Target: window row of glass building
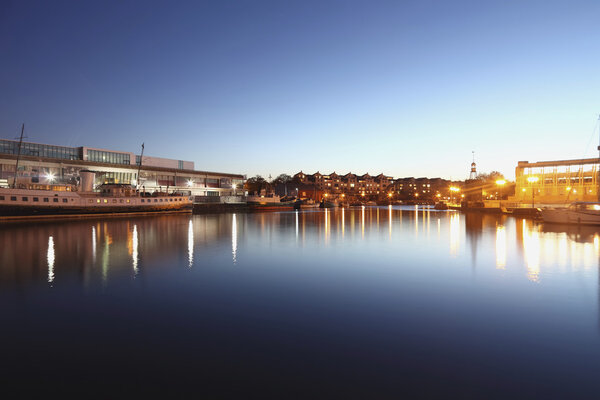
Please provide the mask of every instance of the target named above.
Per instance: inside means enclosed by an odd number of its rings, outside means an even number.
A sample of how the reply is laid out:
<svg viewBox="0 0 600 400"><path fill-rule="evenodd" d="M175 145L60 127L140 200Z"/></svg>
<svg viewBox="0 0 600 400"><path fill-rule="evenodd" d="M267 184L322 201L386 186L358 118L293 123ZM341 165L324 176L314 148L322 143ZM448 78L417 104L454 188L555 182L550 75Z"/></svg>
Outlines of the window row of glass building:
<svg viewBox="0 0 600 400"><path fill-rule="evenodd" d="M23 142L21 146L21 155L54 158L69 160L78 160L82 159L82 149L73 147L59 146ZM0 153L6 154L19 155L19 142L16 141L0 139Z"/></svg>
<svg viewBox="0 0 600 400"><path fill-rule="evenodd" d="M83 160L83 147L72 147L51 145L23 142L21 146L20 154L26 156L30 156L70 160ZM130 153L124 153L87 149L87 161L115 164L119 164L130 165ZM19 155L19 141L0 139L0 154L6 154Z"/></svg>
<svg viewBox="0 0 600 400"><path fill-rule="evenodd" d="M130 165L130 154L126 153L120 153L105 151L87 149L87 161L100 162L105 163Z"/></svg>

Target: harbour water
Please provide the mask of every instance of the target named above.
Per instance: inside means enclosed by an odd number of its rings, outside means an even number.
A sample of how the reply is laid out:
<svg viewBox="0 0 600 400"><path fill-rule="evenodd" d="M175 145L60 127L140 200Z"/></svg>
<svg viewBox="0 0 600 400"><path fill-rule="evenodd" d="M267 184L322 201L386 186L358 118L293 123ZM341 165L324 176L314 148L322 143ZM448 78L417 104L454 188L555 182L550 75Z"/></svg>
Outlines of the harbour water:
<svg viewBox="0 0 600 400"><path fill-rule="evenodd" d="M194 393L199 396L248 398L252 394L283 398L317 397L392 398L410 396L514 397L593 398L600 385L596 374L600 367L600 232L592 228L549 226L508 216L472 214L412 207L393 206L253 214L180 215L51 222L0 224L0 291L2 362L2 382L27 393L119 394Z"/></svg>

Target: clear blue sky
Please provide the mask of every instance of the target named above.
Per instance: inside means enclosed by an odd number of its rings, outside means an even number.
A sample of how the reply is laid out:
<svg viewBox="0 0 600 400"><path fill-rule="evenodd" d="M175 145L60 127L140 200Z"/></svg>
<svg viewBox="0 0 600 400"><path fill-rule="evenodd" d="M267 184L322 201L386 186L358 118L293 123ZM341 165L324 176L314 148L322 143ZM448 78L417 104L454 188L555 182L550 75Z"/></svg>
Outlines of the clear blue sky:
<svg viewBox="0 0 600 400"><path fill-rule="evenodd" d="M473 149L480 172L498 170L513 178L517 161L595 157L599 133L593 131L600 111L600 1L561 1L242 1L11 1L0 3L0 138L15 138L23 121L30 141L67 145L81 145L137 152L145 141L146 154L194 161L199 169L267 176L300 171L345 172L466 179Z"/></svg>

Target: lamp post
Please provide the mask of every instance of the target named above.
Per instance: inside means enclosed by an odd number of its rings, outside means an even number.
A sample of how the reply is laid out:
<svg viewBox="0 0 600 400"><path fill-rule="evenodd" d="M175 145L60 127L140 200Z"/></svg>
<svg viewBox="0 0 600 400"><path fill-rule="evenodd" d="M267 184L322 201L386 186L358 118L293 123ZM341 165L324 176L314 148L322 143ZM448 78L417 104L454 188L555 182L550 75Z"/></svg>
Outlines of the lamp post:
<svg viewBox="0 0 600 400"><path fill-rule="evenodd" d="M452 186L454 187L450 187L451 197L451 201L454 205L454 193L456 193L460 191L460 188L456 187Z"/></svg>
<svg viewBox="0 0 600 400"><path fill-rule="evenodd" d="M502 189L506 183L506 180L502 179L500 179L496 181L496 185L499 186L500 194L500 199L502 199Z"/></svg>
<svg viewBox="0 0 600 400"><path fill-rule="evenodd" d="M532 196L532 208L535 208L534 203L534 194L535 192L533 187L533 183L537 182L540 179L536 176L531 176L527 178L527 181L531 184Z"/></svg>

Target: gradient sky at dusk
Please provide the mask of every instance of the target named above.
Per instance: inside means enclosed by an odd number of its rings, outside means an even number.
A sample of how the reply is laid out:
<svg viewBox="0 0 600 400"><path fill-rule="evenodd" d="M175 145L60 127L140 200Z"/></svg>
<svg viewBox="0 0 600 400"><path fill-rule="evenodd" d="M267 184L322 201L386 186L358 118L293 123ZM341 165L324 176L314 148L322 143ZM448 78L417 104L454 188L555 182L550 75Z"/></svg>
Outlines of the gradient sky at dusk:
<svg viewBox="0 0 600 400"><path fill-rule="evenodd" d="M498 170L513 178L516 162L595 157L598 139L597 120L600 108L600 1L224 1L196 2L148 1L4 1L0 6L0 138L14 138L25 121L28 141L139 152L143 141L148 155L195 161L197 169L265 176L296 172L385 173L396 177L421 176L461 179L468 177L472 149L481 172Z"/></svg>

